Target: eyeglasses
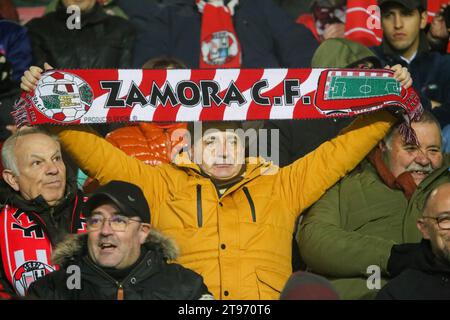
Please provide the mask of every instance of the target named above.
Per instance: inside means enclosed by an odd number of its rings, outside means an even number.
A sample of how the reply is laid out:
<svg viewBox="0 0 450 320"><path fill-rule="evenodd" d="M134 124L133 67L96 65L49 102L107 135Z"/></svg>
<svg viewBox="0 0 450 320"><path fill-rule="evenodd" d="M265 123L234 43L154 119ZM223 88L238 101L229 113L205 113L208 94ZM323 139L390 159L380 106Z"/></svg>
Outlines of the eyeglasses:
<svg viewBox="0 0 450 320"><path fill-rule="evenodd" d="M103 227L104 223L108 221L110 226L113 231L121 232L125 231L129 223L136 222L142 223L142 221L130 218L120 215L115 215L110 218L105 218L100 215L94 215L87 218L86 221L88 230L97 230Z"/></svg>
<svg viewBox="0 0 450 320"><path fill-rule="evenodd" d="M450 215L445 214L437 217L425 216L422 217L425 218L431 219L437 221L437 223L440 229L445 230L450 230Z"/></svg>

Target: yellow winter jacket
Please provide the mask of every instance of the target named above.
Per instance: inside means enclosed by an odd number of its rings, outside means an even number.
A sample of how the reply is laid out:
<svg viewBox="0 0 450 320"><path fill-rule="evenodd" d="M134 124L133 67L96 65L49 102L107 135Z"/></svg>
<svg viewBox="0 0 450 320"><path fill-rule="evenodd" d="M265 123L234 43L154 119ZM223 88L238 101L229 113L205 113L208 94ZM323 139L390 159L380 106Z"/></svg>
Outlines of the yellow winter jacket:
<svg viewBox="0 0 450 320"><path fill-rule="evenodd" d="M313 152L282 169L261 159L250 158L241 182L228 189L220 198L211 180L202 175L197 165L189 162L186 155L178 157L174 164L165 164L158 167L149 166L127 155L87 129L79 127L58 130L61 142L83 170L103 184L113 180L121 180L136 184L143 190L151 210L151 224L174 239L180 247L181 254L177 262L201 274L215 299L277 299L291 272L291 246L296 217L323 195L325 191L356 166L386 133L395 120L389 113L383 111L359 117L336 138L323 144Z"/></svg>

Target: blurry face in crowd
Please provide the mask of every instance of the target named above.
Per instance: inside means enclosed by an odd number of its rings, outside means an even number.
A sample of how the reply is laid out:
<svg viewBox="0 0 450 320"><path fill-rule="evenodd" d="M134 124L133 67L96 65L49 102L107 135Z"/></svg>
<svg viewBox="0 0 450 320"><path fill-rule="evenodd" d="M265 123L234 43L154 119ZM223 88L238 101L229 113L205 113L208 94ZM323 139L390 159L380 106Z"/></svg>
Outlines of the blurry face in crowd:
<svg viewBox="0 0 450 320"><path fill-rule="evenodd" d="M79 7L82 12L83 10L83 12L91 10L94 6L96 2L96 0L62 0L63 3L65 7L68 7L72 5L75 5Z"/></svg>
<svg viewBox="0 0 450 320"><path fill-rule="evenodd" d="M394 132L391 141L384 145L382 145L385 161L391 172L396 178L405 171L409 171L413 178L417 186L432 172L436 169L442 166L443 158L441 147L441 138L439 126L432 122L413 122L412 127L416 133L420 146L406 144L398 131Z"/></svg>
<svg viewBox="0 0 450 320"><path fill-rule="evenodd" d="M418 49L420 40L420 30L426 27L427 20L427 12L420 14L418 8L412 11L398 4L387 4L383 9L381 13L381 21L385 39L399 54L408 59L412 57Z"/></svg>
<svg viewBox="0 0 450 320"><path fill-rule="evenodd" d="M450 263L450 230L444 230L450 228L450 183L445 184L440 186L432 192L430 198L424 211L424 216L418 220L417 225L422 234L424 239L430 240L432 249L436 256Z"/></svg>
<svg viewBox="0 0 450 320"><path fill-rule="evenodd" d="M90 230L88 225L88 251L91 258L96 264L102 267L107 267L119 269L123 269L128 267L135 263L139 257L141 252L141 245L144 243L150 229L150 225L136 221L139 217L132 217L133 220L128 223L123 231L114 231L109 220L104 221L100 225L98 229ZM120 215L118 208L112 204L103 204L93 210L90 217L98 217L101 219L110 219L116 215Z"/></svg>
<svg viewBox="0 0 450 320"><path fill-rule="evenodd" d="M228 131L210 130L212 129L206 131L202 138L197 140L194 144L193 148L194 162L198 164L202 170L212 178L217 180L224 181L234 178L239 174L244 164L245 150L240 138L236 133Z"/></svg>
<svg viewBox="0 0 450 320"><path fill-rule="evenodd" d="M14 190L19 192L24 199L29 200L34 199L40 195L44 198L47 203L52 206L57 204L64 196L66 183L66 168L62 158L61 151L59 143L52 138L44 134L37 133L18 137L14 151L18 173L17 177L11 170L5 170L3 174L5 180Z"/></svg>

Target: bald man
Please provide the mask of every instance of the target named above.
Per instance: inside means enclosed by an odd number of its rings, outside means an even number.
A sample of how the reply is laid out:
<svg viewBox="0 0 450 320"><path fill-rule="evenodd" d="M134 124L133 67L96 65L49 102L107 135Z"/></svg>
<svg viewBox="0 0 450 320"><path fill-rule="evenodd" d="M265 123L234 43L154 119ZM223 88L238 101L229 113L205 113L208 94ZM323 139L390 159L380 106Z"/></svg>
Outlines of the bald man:
<svg viewBox="0 0 450 320"><path fill-rule="evenodd" d="M423 237L421 244L408 244L397 246L397 260L403 255L409 267L398 276L387 284L378 294L377 299L392 299L396 300L427 299L450 299L450 183L445 183L431 191L425 203L422 217L418 219L417 226Z"/></svg>

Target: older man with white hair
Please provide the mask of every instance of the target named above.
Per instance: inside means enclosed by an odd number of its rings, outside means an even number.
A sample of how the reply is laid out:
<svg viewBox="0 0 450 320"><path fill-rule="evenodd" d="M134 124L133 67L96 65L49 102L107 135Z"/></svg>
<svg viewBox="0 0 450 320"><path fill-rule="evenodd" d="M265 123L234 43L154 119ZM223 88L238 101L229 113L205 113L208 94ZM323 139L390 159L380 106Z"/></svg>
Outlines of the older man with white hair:
<svg viewBox="0 0 450 320"><path fill-rule="evenodd" d="M27 289L32 282L56 269L50 260L52 250L55 245L61 241L66 234L83 232L85 228L83 219L81 215L81 206L83 202L83 194L77 190L76 183L67 180L66 167L62 157L60 144L57 137L37 128L26 128L15 133L5 141L2 151L2 158L4 169L2 173L4 181L0 184L0 200L2 204L0 212L0 283L6 291L12 294L25 295Z"/></svg>

